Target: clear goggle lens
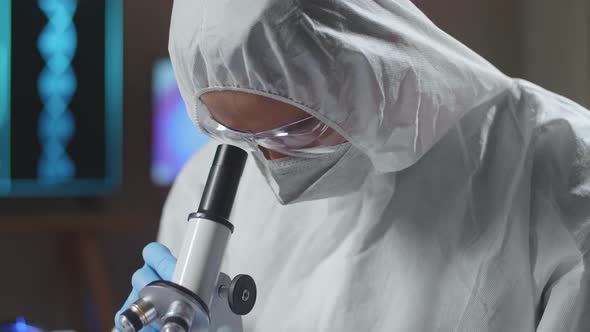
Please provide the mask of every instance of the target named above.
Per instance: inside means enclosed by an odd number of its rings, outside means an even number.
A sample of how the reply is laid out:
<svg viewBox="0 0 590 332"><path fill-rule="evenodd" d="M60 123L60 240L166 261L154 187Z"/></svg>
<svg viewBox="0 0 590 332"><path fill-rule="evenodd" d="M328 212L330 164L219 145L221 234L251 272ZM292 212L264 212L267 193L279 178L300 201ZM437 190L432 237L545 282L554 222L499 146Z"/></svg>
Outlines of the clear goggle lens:
<svg viewBox="0 0 590 332"><path fill-rule="evenodd" d="M337 144L329 144L331 136L336 135L325 135L329 127L318 119L312 116L307 117L302 119L277 128L256 133L244 132L227 127L214 119L207 110L203 110L200 106L197 113L199 126L207 134L222 142L238 146L244 149L252 151L258 151L260 146L270 150L276 151L286 155L296 157L301 156L318 155L330 153L337 149Z"/></svg>

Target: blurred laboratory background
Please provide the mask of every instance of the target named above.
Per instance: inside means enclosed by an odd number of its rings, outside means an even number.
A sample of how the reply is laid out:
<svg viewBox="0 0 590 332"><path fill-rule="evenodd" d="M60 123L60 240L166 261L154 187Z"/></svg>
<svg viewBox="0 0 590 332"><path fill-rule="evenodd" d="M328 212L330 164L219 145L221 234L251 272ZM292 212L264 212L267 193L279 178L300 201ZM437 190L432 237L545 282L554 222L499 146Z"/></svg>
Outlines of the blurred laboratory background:
<svg viewBox="0 0 590 332"><path fill-rule="evenodd" d="M122 304L131 288L130 279L133 272L142 265L141 249L156 238L160 211L172 182L184 162L208 140L195 129L186 115L167 55L168 24L173 1L137 0L48 0L32 1L0 0L0 331L22 331L26 323L45 330L68 329L93 332L110 331L114 313ZM414 0L415 4L443 29L482 55L510 76L528 79L590 108L590 2L586 0L456 0L438 1Z"/></svg>

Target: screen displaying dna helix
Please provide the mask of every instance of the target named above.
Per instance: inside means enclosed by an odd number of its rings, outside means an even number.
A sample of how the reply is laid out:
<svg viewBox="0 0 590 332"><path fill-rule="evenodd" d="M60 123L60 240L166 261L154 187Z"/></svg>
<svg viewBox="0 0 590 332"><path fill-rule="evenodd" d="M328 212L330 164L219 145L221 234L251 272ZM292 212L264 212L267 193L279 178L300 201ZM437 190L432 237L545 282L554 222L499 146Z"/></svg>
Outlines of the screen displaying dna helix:
<svg viewBox="0 0 590 332"><path fill-rule="evenodd" d="M121 178L122 112L123 20L123 0L2 0L0 4L0 196L57 196L100 195L118 190Z"/></svg>

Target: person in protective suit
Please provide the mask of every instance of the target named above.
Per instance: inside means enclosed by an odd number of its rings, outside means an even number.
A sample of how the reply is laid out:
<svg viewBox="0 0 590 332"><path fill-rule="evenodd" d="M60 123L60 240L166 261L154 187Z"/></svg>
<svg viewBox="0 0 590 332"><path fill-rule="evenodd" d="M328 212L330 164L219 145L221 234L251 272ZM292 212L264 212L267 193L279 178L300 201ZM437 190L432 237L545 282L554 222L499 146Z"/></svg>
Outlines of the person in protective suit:
<svg viewBox="0 0 590 332"><path fill-rule="evenodd" d="M179 176L164 207L158 241L144 249L145 266L134 275L130 302L149 281L171 277L188 216L199 200L217 141L235 144L251 151L232 215L237 229L228 245L222 271L231 275L246 273L253 276L258 286L257 306L244 319L244 331L590 331L590 112L575 103L523 80L512 79L434 25L409 0L203 0L175 0L173 9L169 48L175 72L189 115L200 129L217 139L190 160Z"/></svg>

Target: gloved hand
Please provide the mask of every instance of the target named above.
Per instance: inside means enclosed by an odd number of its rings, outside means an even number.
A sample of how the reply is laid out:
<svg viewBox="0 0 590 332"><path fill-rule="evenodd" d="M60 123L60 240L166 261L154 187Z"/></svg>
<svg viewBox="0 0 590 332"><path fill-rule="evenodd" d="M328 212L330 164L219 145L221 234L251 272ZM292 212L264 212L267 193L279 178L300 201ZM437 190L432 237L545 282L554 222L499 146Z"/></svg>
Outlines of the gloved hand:
<svg viewBox="0 0 590 332"><path fill-rule="evenodd" d="M147 245L143 250L143 256L145 265L134 273L131 280L133 289L122 308L115 314L115 324L118 330L122 331L119 322L119 315L138 299L138 292L148 284L157 280L171 280L176 266L177 260L164 245L154 242ZM159 326L155 323L150 326L144 328L140 332L155 332L160 331Z"/></svg>

